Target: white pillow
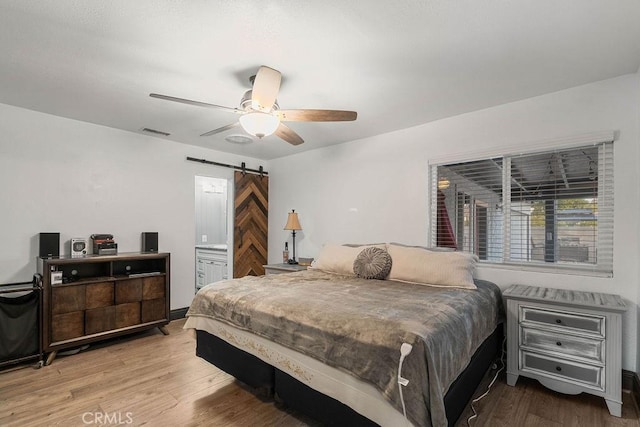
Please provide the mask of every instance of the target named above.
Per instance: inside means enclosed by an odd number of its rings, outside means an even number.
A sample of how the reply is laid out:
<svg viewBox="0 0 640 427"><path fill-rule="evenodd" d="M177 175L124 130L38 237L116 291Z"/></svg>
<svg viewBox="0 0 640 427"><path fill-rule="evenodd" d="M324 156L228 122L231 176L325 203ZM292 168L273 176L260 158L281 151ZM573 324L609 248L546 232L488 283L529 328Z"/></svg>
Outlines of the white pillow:
<svg viewBox="0 0 640 427"><path fill-rule="evenodd" d="M476 289L473 279L477 258L474 254L462 252L449 252L433 251L420 248L400 246L393 244L388 244L388 251L392 259L392 267L388 279L403 282L442 287L451 287L467 289Z"/></svg>
<svg viewBox="0 0 640 427"><path fill-rule="evenodd" d="M364 246L354 247L327 243L322 248L317 258L310 267L311 269L315 269L346 275L355 276L353 265L356 258L363 249L369 246Z"/></svg>

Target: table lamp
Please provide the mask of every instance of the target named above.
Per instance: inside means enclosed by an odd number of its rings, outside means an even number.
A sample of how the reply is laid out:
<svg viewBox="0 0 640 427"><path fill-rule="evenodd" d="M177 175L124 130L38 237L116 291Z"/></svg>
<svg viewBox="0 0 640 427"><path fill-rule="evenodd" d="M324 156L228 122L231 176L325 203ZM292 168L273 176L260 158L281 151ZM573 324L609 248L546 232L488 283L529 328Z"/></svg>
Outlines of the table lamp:
<svg viewBox="0 0 640 427"><path fill-rule="evenodd" d="M293 254L293 258L289 260L289 264L299 264L296 260L295 243L296 230L302 230L297 214L293 208L292 212L288 213L288 217L285 227L284 225L284 230L291 230L293 238L292 246Z"/></svg>

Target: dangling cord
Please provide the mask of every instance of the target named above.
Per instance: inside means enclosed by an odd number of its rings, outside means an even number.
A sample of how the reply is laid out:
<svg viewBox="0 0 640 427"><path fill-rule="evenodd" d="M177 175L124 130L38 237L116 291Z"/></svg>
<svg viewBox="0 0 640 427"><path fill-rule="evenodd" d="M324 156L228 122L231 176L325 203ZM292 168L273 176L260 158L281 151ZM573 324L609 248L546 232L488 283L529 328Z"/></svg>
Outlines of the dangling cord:
<svg viewBox="0 0 640 427"><path fill-rule="evenodd" d="M496 372L492 380L488 386L486 391L478 397L472 400L470 406L474 414L467 419L467 425L470 427L470 423L472 419L475 419L478 415L475 409L474 404L478 402L482 399L488 395L499 374L505 367L504 358L505 354L506 334L502 343L500 361L501 366ZM498 366L494 364L494 366Z"/></svg>
<svg viewBox="0 0 640 427"><path fill-rule="evenodd" d="M402 365L405 358L412 350L412 345L404 342L401 346L400 351L401 355L399 360L398 375L398 382L399 392L401 400L403 411L407 426L410 426L406 413L406 409L404 400L403 395L403 387L408 385L409 381L401 376Z"/></svg>

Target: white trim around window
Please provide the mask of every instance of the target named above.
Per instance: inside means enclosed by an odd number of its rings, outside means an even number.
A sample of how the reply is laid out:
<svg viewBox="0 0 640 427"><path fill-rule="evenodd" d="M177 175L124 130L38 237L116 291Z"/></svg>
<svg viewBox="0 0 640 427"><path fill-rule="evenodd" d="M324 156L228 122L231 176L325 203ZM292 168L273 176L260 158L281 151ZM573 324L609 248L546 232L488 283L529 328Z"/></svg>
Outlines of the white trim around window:
<svg viewBox="0 0 640 427"><path fill-rule="evenodd" d="M613 231L614 205L613 142L616 136L614 131L604 131L558 139L535 142L525 145L534 149L476 153L433 159L429 162L430 197L429 201L430 225L428 238L431 246L445 246L476 253L482 266L508 269L608 277L613 276Z"/></svg>

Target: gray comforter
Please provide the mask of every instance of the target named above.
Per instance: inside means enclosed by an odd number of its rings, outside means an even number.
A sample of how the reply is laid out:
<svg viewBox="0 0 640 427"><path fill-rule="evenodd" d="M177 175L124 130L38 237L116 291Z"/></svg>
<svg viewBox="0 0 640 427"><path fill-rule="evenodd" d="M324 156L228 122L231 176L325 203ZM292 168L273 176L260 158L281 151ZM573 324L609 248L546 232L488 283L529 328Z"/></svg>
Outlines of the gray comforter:
<svg viewBox="0 0 640 427"><path fill-rule="evenodd" d="M314 270L295 273L248 277L220 282L202 288L193 300L187 316L203 316L212 318L264 337L342 370L372 384L402 413L397 381L397 372L401 343L411 343L414 348L404 361L402 376L410 381L403 390L408 419L417 426L443 426L447 424L443 398L451 384L466 366L474 352L496 327L501 299L499 287L492 283L476 279L477 290L450 289L378 280L367 280Z"/></svg>

